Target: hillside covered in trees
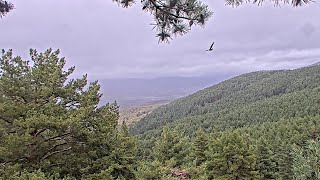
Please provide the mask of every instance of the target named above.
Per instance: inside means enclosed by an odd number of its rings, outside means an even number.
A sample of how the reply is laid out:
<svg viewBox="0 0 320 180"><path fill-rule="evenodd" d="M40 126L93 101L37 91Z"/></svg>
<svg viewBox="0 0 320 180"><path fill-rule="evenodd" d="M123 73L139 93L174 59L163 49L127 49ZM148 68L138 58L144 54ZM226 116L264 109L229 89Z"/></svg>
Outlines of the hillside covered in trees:
<svg viewBox="0 0 320 180"><path fill-rule="evenodd" d="M74 71L76 67L65 68L66 59L59 57L60 52L49 49L42 53L30 49L30 60L24 60L18 56L14 56L12 50L2 52L0 59L0 179L45 180L54 180L58 179L71 180L85 179L150 180L162 179L166 180L185 179L196 179L205 180L220 179L224 180L287 179L315 180L320 179L320 143L319 139L320 127L320 115L319 111L320 97L320 65L288 71L255 72L236 77L159 108L130 130L138 135L130 134L125 122L118 124L119 106L115 103L98 106L101 96L99 83L96 81L88 83L86 74L81 78L73 79L69 77Z"/></svg>
<svg viewBox="0 0 320 180"><path fill-rule="evenodd" d="M176 167L189 169L194 179L310 179L320 179L319 149L320 117L320 65L315 65L293 70L269 71L254 72L238 76L175 101L167 105L159 107L133 126L130 131L139 137L138 157L154 163L159 163L157 167L165 166L170 168Z"/></svg>
<svg viewBox="0 0 320 180"><path fill-rule="evenodd" d="M241 75L204 89L197 92L191 95L177 100L165 106L163 106L155 110L133 126L130 131L134 134L142 134L159 129L165 125L171 125L187 131L190 136L194 131L200 127L209 132L213 132L217 130L224 130L232 128L236 128L269 122L277 121L281 119L287 119L293 117L304 117L308 115L316 115L320 113L320 97L319 93L320 87L320 65L316 65L308 67L292 70L262 71L249 73Z"/></svg>

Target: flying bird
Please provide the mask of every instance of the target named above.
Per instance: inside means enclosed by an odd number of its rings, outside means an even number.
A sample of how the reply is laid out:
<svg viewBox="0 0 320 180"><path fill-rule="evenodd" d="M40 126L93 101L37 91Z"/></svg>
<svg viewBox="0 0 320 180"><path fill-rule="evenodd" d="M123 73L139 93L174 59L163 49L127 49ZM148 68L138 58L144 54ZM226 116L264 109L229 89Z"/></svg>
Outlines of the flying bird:
<svg viewBox="0 0 320 180"><path fill-rule="evenodd" d="M214 42L213 42L208 50L205 51L212 51L213 49Z"/></svg>

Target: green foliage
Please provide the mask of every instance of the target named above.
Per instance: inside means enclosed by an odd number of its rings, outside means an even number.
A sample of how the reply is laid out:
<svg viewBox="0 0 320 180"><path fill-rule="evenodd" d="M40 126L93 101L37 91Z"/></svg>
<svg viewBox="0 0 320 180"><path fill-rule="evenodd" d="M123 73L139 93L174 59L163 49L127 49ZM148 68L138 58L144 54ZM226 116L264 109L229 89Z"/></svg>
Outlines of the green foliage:
<svg viewBox="0 0 320 180"><path fill-rule="evenodd" d="M188 1L182 0L153 0L151 1L147 0L142 0L141 2L143 7L141 8L145 11L150 13L154 18L154 28L157 32L157 37L159 38L159 42L169 42L173 35L183 35L187 33L191 29L192 25L204 25L209 18L212 14L207 5L203 4L201 1L195 0L186 0ZM123 1L115 0L119 3L124 7L128 7L133 0L127 0Z"/></svg>
<svg viewBox="0 0 320 180"><path fill-rule="evenodd" d="M206 163L202 163L202 164L194 166L193 165L190 169L191 173L191 177L192 179L203 180L207 180L208 178L208 174L209 174L211 173L207 171L207 167Z"/></svg>
<svg viewBox="0 0 320 180"><path fill-rule="evenodd" d="M308 141L307 146L305 147L294 147L293 151L294 161L293 166L294 178L298 180L315 180L320 179L320 141L316 140L317 141L312 140L314 141Z"/></svg>
<svg viewBox="0 0 320 180"><path fill-rule="evenodd" d="M195 131L200 127L209 132L231 129L258 124L270 121L276 121L293 117L304 117L308 115L315 115L320 114L320 66L314 66L312 67L282 71L264 71L245 74L228 80L208 88L206 88L186 97L177 100L169 104L156 109L132 127L130 131L135 134L156 134L158 130L165 124L181 129L186 132L189 136L193 136Z"/></svg>
<svg viewBox="0 0 320 180"><path fill-rule="evenodd" d="M259 175L261 180L274 179L278 178L277 173L277 163L274 152L271 151L271 147L270 146L264 138L260 139L257 145L257 170L259 171Z"/></svg>
<svg viewBox="0 0 320 180"><path fill-rule="evenodd" d="M170 173L170 170L165 167L163 167L162 163L158 161L143 161L145 162L140 162L137 172L137 178L140 179L156 180L160 180L163 177L168 176L166 175Z"/></svg>
<svg viewBox="0 0 320 180"><path fill-rule="evenodd" d="M191 179L319 179L319 147L318 135L320 131L320 65L289 71L281 71L259 72L242 75L201 91L160 108L131 130L141 134L136 137L132 137L125 122L118 126L119 109L116 103L97 107L101 96L99 92L100 87L97 81L88 84L86 75L79 79L67 79L73 73L74 67L64 70L65 60L59 57L59 51L48 50L41 54L34 50L30 51L31 61L26 61L19 57L14 57L11 50L2 53L0 61L0 179L69 179L169 179L177 179L171 176L172 170L190 173ZM145 121L149 118L150 122Z"/></svg>
<svg viewBox="0 0 320 180"><path fill-rule="evenodd" d="M0 167L0 171L1 177L0 175L0 180L11 179L13 180L28 179L40 180L51 179L49 180L53 179L51 175L51 177L46 177L46 176L41 170L37 170L33 172L30 173L26 171L19 172L20 168L20 167L18 164L11 166L9 166L2 165L1 169Z"/></svg>
<svg viewBox="0 0 320 180"><path fill-rule="evenodd" d="M153 16L154 20L154 28L157 32L157 37L159 37L159 42L169 42L173 35L182 35L186 34L190 30L193 25L199 25L203 26L207 20L211 17L213 13L209 10L208 6L199 0L141 0L142 10L149 13ZM277 0L273 0L274 4L278 6L280 1L286 3L291 2L294 7L303 5L312 2L311 0L295 0L287 1ZM126 8L134 4L134 0L113 0L123 7ZM240 5L245 1L241 0L225 0L226 4L235 7ZM256 0L252 2L261 5L264 0Z"/></svg>
<svg viewBox="0 0 320 180"><path fill-rule="evenodd" d="M187 162L182 165L191 171L191 176L196 179L232 179L238 176L244 179L296 179L296 173L307 166L299 168L295 166L292 146L305 147L307 142L310 138L315 139L320 132L320 65L287 71L268 71L245 74L231 79L214 86L210 87L161 107L155 110L130 130L135 133L139 134L141 152L154 147L154 142L160 140L161 128L165 123L167 129L179 129L179 132L184 132L184 136L193 139L193 150L190 162L197 162L199 166L191 165ZM203 136L208 138L209 151L203 157L205 138L199 138ZM150 158L142 153L139 157L149 161ZM203 129L209 134L200 134L199 128Z"/></svg>
<svg viewBox="0 0 320 180"><path fill-rule="evenodd" d="M206 160L202 164L198 166L185 163L183 166L190 170L193 179L211 179L209 178L231 179L233 174L238 168L237 164L245 165L252 161L251 165L255 164L255 166L250 166L245 170L240 171L252 173L253 178L262 179L292 179L296 178L295 171L302 171L309 165L306 165L299 169L299 166L295 165L295 155L292 155L292 146L295 145L301 147L307 146L307 142L310 138L315 139L320 132L320 115L316 116L308 116L304 118L297 118L283 119L273 122L266 122L261 124L257 124L250 127L245 127L212 133L210 134L205 134L208 138L209 149L206 154ZM241 159L234 164L228 163L227 157L233 157ZM170 167L170 162L164 171L167 172ZM191 155L192 161L196 161L196 157ZM312 156L313 162L318 160ZM161 173L161 167L157 170ZM304 160L306 159L300 161L300 165ZM147 158L146 161L151 162ZM231 172L231 167L234 167ZM157 166L165 166L158 162L162 165Z"/></svg>
<svg viewBox="0 0 320 180"><path fill-rule="evenodd" d="M79 79L72 79L68 80L68 76L74 72L74 66L64 71L65 59L59 57L59 50L55 51L48 49L43 54L31 49L30 53L31 61L26 61L19 57L14 57L12 51L3 51L0 63L0 176L15 176L23 173L25 177L48 177L54 175L60 178L108 176L115 178L122 177L134 179L135 157L135 140L131 138L125 128L120 132L117 128L117 121L119 114L117 104L107 104L97 108L101 95L99 91L100 87L97 81L88 84L86 75ZM13 173L7 174L9 168Z"/></svg>
<svg viewBox="0 0 320 180"><path fill-rule="evenodd" d="M279 177L282 179L292 179L293 177L292 166L293 162L293 158L291 154L291 146L285 143L286 142L281 142L283 143L280 143L276 157L278 159Z"/></svg>
<svg viewBox="0 0 320 180"><path fill-rule="evenodd" d="M239 134L235 133L230 133L228 134L224 134L213 142L209 147L207 169L211 174L209 175L209 179L227 179L231 180L246 179L258 179L258 173L256 170L256 159L255 152L253 146L244 140Z"/></svg>
<svg viewBox="0 0 320 180"><path fill-rule="evenodd" d="M199 128L196 133L194 142L193 143L193 154L195 161L196 166L198 166L202 164L202 163L206 161L206 157L205 153L208 149L208 140L206 135L203 129Z"/></svg>
<svg viewBox="0 0 320 180"><path fill-rule="evenodd" d="M213 14L209 9L207 5L198 0L142 0L141 2L143 11L148 12L154 17L154 23L152 24L156 30L156 37L158 37L160 42L169 42L173 35L183 35L189 32L192 26L198 25L203 26ZM133 4L134 0L113 0L124 7L128 7Z"/></svg>
<svg viewBox="0 0 320 180"><path fill-rule="evenodd" d="M188 158L190 154L190 151L187 138L183 136L183 134L179 132L175 129L171 129L167 127L164 127L162 131L161 135L159 138L156 142L154 148L154 158L165 166L170 165L168 166L175 167L180 167L189 160Z"/></svg>
<svg viewBox="0 0 320 180"><path fill-rule="evenodd" d="M118 141L116 145L117 147L113 153L114 158L118 161L117 162L114 166L112 173L113 177L117 178L121 177L122 178L128 179L128 178L133 180L135 177L134 173L137 166L137 162L136 155L137 151L136 140L132 137L129 135L127 126L126 126L125 122L123 122L121 128L118 139Z"/></svg>

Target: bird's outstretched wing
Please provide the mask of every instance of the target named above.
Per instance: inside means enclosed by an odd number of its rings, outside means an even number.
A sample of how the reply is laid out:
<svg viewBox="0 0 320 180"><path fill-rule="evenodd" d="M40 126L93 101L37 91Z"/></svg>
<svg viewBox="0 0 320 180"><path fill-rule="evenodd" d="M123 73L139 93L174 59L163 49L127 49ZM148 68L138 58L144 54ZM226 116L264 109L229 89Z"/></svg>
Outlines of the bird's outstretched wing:
<svg viewBox="0 0 320 180"><path fill-rule="evenodd" d="M214 41L210 47L211 50L214 44Z"/></svg>
<svg viewBox="0 0 320 180"><path fill-rule="evenodd" d="M210 48L205 51L212 51L213 49L214 42L213 42L210 47Z"/></svg>

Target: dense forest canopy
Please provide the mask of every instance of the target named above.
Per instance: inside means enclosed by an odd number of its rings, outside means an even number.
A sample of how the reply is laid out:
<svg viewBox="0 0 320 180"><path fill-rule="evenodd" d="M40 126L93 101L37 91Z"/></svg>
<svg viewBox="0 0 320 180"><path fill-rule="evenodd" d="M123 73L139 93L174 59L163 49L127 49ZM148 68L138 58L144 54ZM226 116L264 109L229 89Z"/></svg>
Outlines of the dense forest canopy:
<svg viewBox="0 0 320 180"><path fill-rule="evenodd" d="M319 95L320 81L320 66L315 65L310 67L301 68L293 70L268 71L254 72L238 76L220 83L211 87L206 88L188 96L175 101L165 106L160 107L144 118L132 127L131 130L134 134L142 134L150 130L158 129L160 127L171 123L189 132L190 136L197 128L201 127L210 132L217 129L222 130L229 128L235 128L259 123L267 121L275 121L282 118L301 117L312 114L318 114L320 107Z"/></svg>
<svg viewBox="0 0 320 180"><path fill-rule="evenodd" d="M132 133L137 134L140 140L138 155L148 161L157 160L156 152L150 150L158 144L164 133L170 128L173 134L186 137L195 147L190 153L191 160L182 167L190 169L197 178L210 179L216 178L221 179L291 179L295 178L302 179L319 179L320 175L318 155L305 155L309 150L314 152L319 142L318 135L320 131L319 127L320 121L320 66L316 64L312 66L291 70L267 71L249 73L235 77L158 108L130 128ZM302 164L303 159L309 159L307 164ZM232 168L227 164L232 163Z"/></svg>

